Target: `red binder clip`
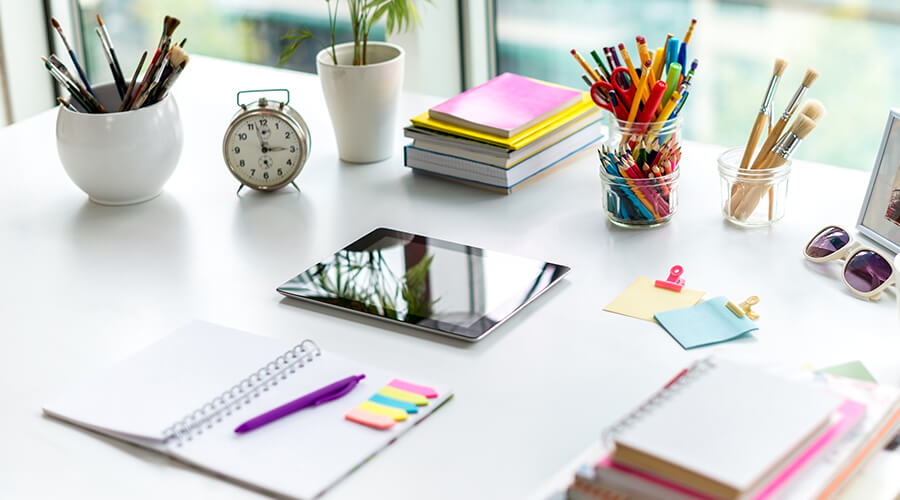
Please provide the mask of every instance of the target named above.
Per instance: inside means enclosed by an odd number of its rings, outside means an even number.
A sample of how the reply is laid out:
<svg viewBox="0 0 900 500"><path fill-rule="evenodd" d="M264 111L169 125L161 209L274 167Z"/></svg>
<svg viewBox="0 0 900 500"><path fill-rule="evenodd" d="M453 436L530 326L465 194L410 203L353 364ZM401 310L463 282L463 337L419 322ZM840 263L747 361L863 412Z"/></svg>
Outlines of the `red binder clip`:
<svg viewBox="0 0 900 500"><path fill-rule="evenodd" d="M655 280L655 287L671 290L677 292L682 291L685 281L681 276L683 272L683 268L679 265L675 265L670 270L670 274L666 280Z"/></svg>

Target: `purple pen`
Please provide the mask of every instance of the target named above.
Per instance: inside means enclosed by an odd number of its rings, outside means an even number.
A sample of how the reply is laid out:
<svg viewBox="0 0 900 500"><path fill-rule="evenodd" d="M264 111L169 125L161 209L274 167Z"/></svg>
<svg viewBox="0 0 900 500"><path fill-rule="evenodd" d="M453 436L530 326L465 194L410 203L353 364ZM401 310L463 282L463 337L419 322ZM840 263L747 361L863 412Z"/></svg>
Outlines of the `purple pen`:
<svg viewBox="0 0 900 500"><path fill-rule="evenodd" d="M248 432L303 409L317 406L323 403L338 399L352 391L361 380L365 378L364 374L351 376L328 385L251 419L238 426L233 432L241 434Z"/></svg>

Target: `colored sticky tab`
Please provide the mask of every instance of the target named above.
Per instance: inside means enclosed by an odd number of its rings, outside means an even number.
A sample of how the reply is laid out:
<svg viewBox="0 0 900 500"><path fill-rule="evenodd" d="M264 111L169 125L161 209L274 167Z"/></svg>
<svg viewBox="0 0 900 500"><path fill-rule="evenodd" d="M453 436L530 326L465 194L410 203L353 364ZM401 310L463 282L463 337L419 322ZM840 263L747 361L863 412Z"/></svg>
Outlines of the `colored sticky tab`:
<svg viewBox="0 0 900 500"><path fill-rule="evenodd" d="M407 419L407 412L401 409L396 408L380 404L370 401L365 401L356 408L373 414L386 416L398 421L402 421Z"/></svg>
<svg viewBox="0 0 900 500"><path fill-rule="evenodd" d="M393 379L388 385L395 388L424 396L430 399L438 397L438 393L432 388L408 382L398 379Z"/></svg>
<svg viewBox="0 0 900 500"><path fill-rule="evenodd" d="M654 314L664 311L668 311L696 305L706 292L690 289L685 287L679 292L656 287L650 279L640 277L620 295L605 307L605 311L611 312L649 321L654 321Z"/></svg>
<svg viewBox="0 0 900 500"><path fill-rule="evenodd" d="M419 406L427 405L427 399L425 396L396 388L391 386L384 386L378 393L391 398L415 404Z"/></svg>
<svg viewBox="0 0 900 500"><path fill-rule="evenodd" d="M400 409L409 413L418 413L418 408L415 404L399 400L385 396L381 394L375 394L369 400L375 403Z"/></svg>
<svg viewBox="0 0 900 500"><path fill-rule="evenodd" d="M716 297L692 307L657 313L655 317L658 322L682 347L686 349L733 340L758 329L755 323L746 316L738 317L727 307L728 298L724 297Z"/></svg>
<svg viewBox="0 0 900 500"><path fill-rule="evenodd" d="M857 360L842 364L820 369L819 372L826 373L843 377L855 379L863 381L876 383L875 379L861 361Z"/></svg>
<svg viewBox="0 0 900 500"><path fill-rule="evenodd" d="M354 408L345 415L345 419L360 424L378 429L388 429L395 425L394 419L386 416L374 414L365 411L358 408Z"/></svg>

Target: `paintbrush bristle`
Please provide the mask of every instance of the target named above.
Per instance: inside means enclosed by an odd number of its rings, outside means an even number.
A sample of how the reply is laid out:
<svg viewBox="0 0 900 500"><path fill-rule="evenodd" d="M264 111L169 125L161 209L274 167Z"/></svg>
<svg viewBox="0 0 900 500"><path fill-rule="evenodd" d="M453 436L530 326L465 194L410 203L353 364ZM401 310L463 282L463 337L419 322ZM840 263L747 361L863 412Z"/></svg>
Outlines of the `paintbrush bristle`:
<svg viewBox="0 0 900 500"><path fill-rule="evenodd" d="M59 22L55 17L51 17L51 23L52 25L56 30L61 32L62 29L60 24Z"/></svg>
<svg viewBox="0 0 900 500"><path fill-rule="evenodd" d="M176 28L180 25L180 20L174 17L166 16L164 22L164 31L166 36L171 36Z"/></svg>
<svg viewBox="0 0 900 500"><path fill-rule="evenodd" d="M169 52L169 63L172 67L177 68L184 62L189 58L186 52L178 46L174 46Z"/></svg>
<svg viewBox="0 0 900 500"><path fill-rule="evenodd" d="M796 119L791 128L790 132L796 135L798 138L803 139L816 127L817 122L806 116L801 114Z"/></svg>
<svg viewBox="0 0 900 500"><path fill-rule="evenodd" d="M786 60L779 58L775 59L773 74L779 77L782 76L788 64Z"/></svg>
<svg viewBox="0 0 900 500"><path fill-rule="evenodd" d="M96 18L98 23L100 26L104 26L104 24L102 18L100 14L96 14Z"/></svg>
<svg viewBox="0 0 900 500"><path fill-rule="evenodd" d="M819 72L812 68L808 68L803 80L802 84L806 87L810 87L815 80L819 77Z"/></svg>
<svg viewBox="0 0 900 500"><path fill-rule="evenodd" d="M816 122L820 120L825 115L826 109L822 102L815 99L811 99L804 103L800 110L800 114L807 117Z"/></svg>

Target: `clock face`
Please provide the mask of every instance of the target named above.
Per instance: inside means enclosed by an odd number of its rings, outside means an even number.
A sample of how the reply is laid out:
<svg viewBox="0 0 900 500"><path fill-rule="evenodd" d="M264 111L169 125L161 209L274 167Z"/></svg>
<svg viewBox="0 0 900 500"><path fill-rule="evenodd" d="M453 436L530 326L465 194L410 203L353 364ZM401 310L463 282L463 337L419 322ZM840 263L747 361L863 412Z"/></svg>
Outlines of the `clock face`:
<svg viewBox="0 0 900 500"><path fill-rule="evenodd" d="M254 111L234 121L229 128L224 143L225 160L233 174L241 183L256 189L268 190L277 189L288 184L296 177L303 165L303 158L305 145L302 133L279 113L268 111Z"/></svg>

